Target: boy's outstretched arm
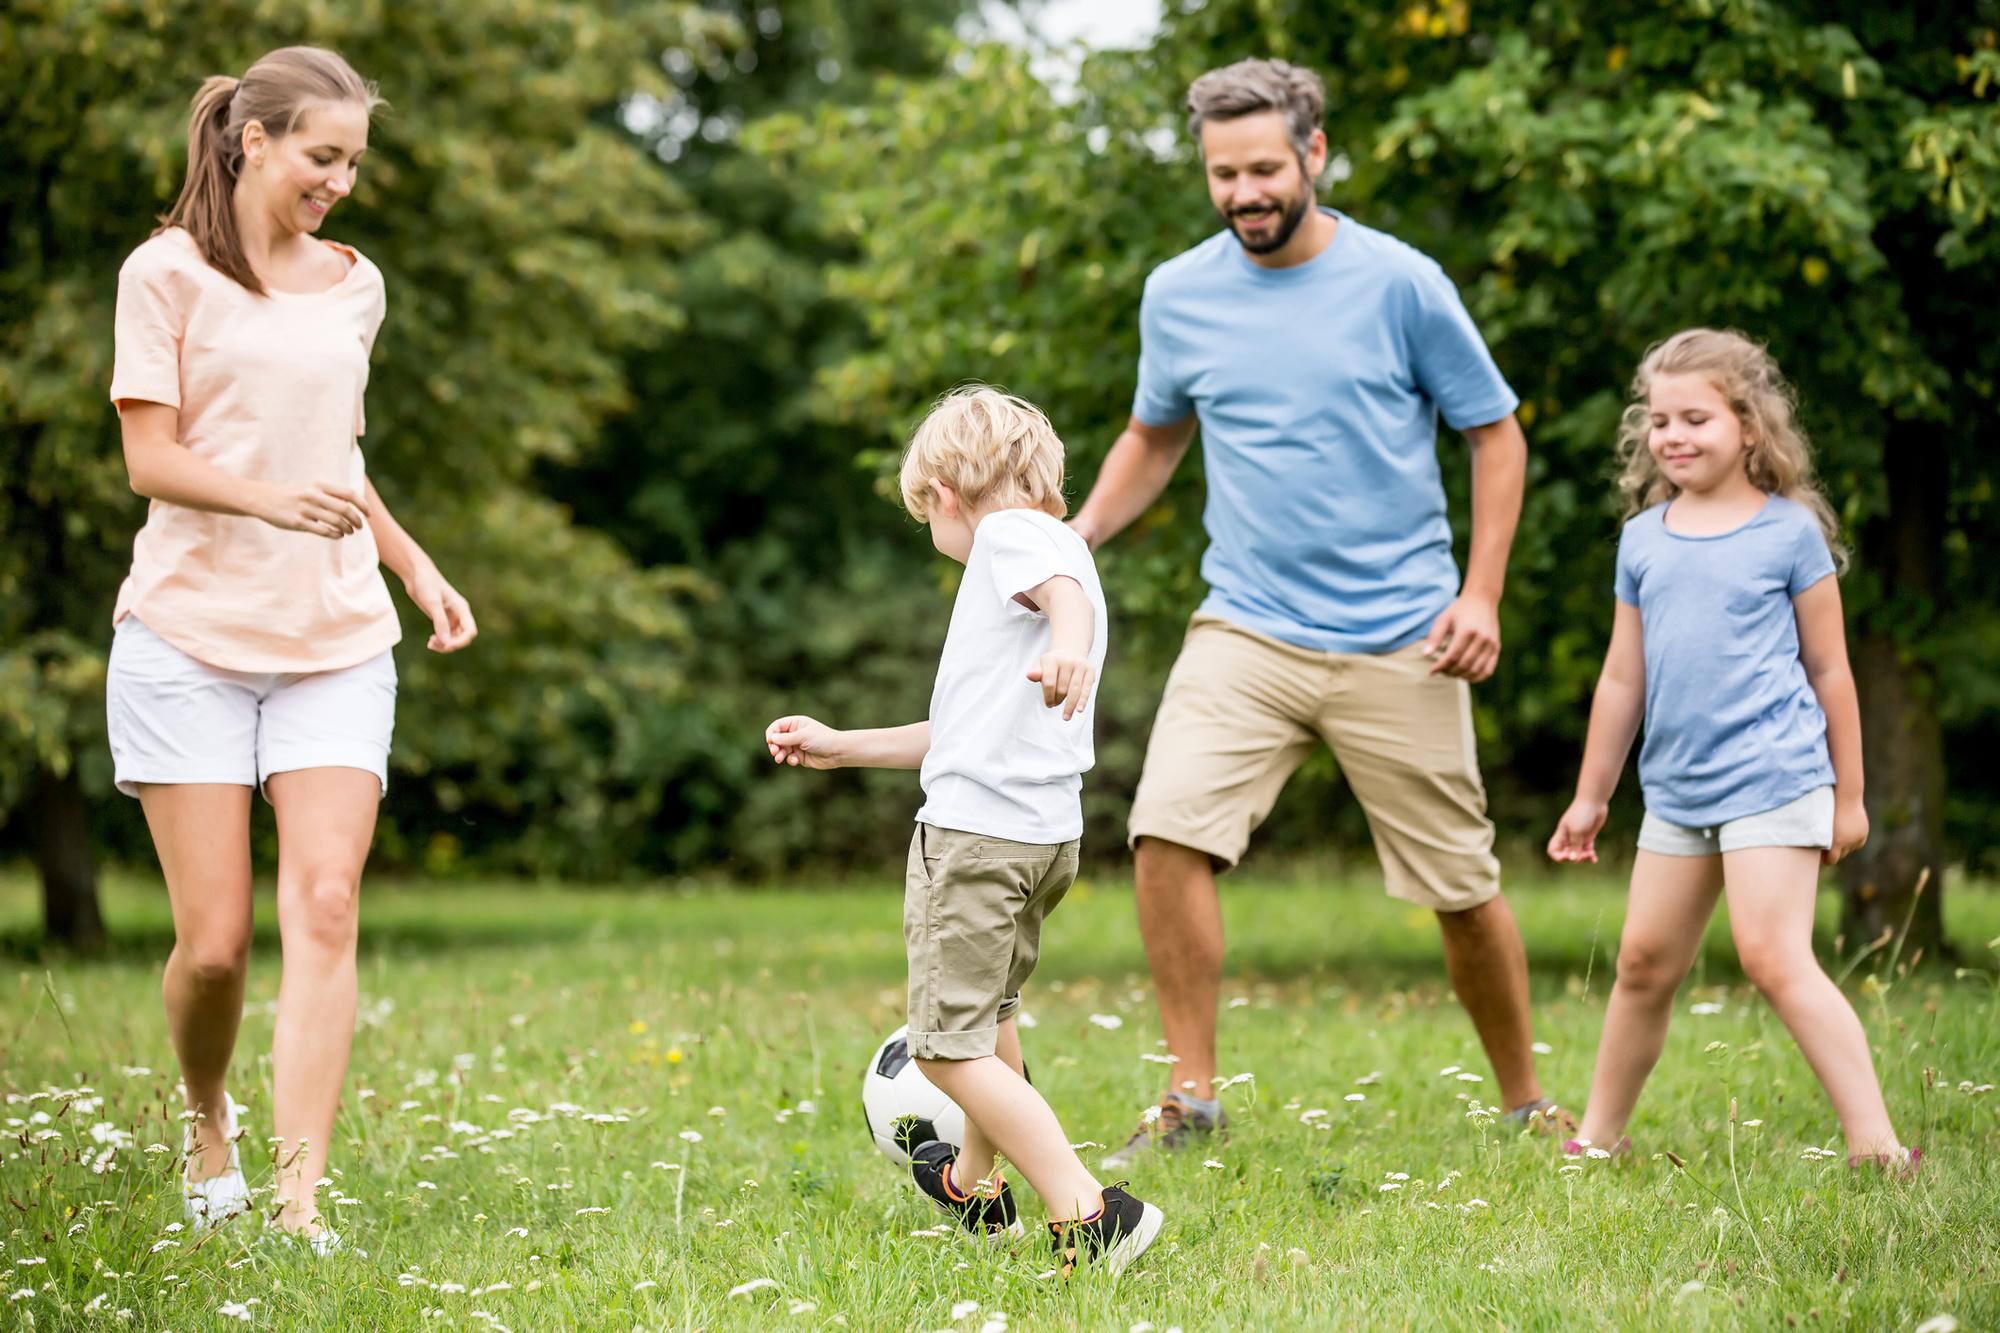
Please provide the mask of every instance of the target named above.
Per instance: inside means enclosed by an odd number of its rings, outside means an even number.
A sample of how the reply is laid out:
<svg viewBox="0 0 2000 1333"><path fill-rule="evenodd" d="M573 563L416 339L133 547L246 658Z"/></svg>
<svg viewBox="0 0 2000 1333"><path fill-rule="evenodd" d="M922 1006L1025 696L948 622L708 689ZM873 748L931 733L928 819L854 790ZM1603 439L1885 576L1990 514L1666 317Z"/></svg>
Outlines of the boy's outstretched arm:
<svg viewBox="0 0 2000 1333"><path fill-rule="evenodd" d="M1547 846L1548 856L1559 861L1596 861L1595 838L1605 821L1608 805L1644 716L1645 700L1645 665L1639 609L1620 600L1617 604L1612 636L1594 697L1576 795Z"/></svg>
<svg viewBox="0 0 2000 1333"><path fill-rule="evenodd" d="M929 720L899 727L841 731L805 715L782 716L767 727L764 740L775 763L825 770L843 767L866 767L904 769L920 769L930 746Z"/></svg>
<svg viewBox="0 0 2000 1333"><path fill-rule="evenodd" d="M1087 594L1074 578L1057 574L1021 595L1049 617L1051 632L1050 648L1027 674L1027 679L1042 684L1044 706L1064 705L1064 720L1069 720L1087 704L1096 679L1089 658L1095 631L1095 610Z"/></svg>

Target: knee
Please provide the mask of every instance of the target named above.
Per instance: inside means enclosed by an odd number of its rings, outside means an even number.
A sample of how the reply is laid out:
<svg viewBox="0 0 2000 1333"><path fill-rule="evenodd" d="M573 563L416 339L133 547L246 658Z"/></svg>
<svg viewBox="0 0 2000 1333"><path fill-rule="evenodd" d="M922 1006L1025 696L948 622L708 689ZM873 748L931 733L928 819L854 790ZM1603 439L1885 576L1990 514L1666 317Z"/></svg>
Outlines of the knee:
<svg viewBox="0 0 2000 1333"><path fill-rule="evenodd" d="M240 985L245 977L250 944L249 930L244 928L208 932L197 938L176 942L175 955L181 971L196 987L206 990L226 990Z"/></svg>
<svg viewBox="0 0 2000 1333"><path fill-rule="evenodd" d="M1746 976L1766 998L1774 1000L1796 986L1809 981L1819 974L1818 963L1809 951L1790 946L1769 944L1746 944L1739 941L1738 948L1740 962Z"/></svg>
<svg viewBox="0 0 2000 1333"><path fill-rule="evenodd" d="M1135 872L1141 892L1178 887L1192 877L1213 872L1214 862L1208 854L1184 845L1149 836L1138 839L1135 849Z"/></svg>
<svg viewBox="0 0 2000 1333"><path fill-rule="evenodd" d="M1671 1000L1683 977L1683 969L1662 949L1651 945L1627 943L1621 946L1616 963L1616 984L1619 989L1636 998L1663 1003Z"/></svg>
<svg viewBox="0 0 2000 1333"><path fill-rule="evenodd" d="M353 947L358 931L358 878L340 871L320 870L306 873L292 888L289 905L291 921L287 934L298 934L307 942L325 949L342 950Z"/></svg>
<svg viewBox="0 0 2000 1333"><path fill-rule="evenodd" d="M965 1061L935 1058L917 1057L915 1061L919 1069L932 1084L949 1095L949 1086L954 1080L954 1074L965 1065Z"/></svg>

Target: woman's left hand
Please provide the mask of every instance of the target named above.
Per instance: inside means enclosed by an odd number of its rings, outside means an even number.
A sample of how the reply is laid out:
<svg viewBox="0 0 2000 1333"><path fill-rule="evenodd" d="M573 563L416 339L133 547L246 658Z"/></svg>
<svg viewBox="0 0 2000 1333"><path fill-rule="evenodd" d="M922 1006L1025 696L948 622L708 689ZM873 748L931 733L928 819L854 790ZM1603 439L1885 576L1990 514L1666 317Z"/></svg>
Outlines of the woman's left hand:
<svg viewBox="0 0 2000 1333"><path fill-rule="evenodd" d="M1836 805L1831 846L1822 853L1823 865L1834 865L1866 844L1869 832L1869 822L1864 803L1859 799L1850 801L1839 801Z"/></svg>
<svg viewBox="0 0 2000 1333"><path fill-rule="evenodd" d="M406 590L412 601L431 620L434 630L426 645L432 651L442 653L454 652L470 644L478 631L468 603L443 577L434 565L425 562L406 583Z"/></svg>

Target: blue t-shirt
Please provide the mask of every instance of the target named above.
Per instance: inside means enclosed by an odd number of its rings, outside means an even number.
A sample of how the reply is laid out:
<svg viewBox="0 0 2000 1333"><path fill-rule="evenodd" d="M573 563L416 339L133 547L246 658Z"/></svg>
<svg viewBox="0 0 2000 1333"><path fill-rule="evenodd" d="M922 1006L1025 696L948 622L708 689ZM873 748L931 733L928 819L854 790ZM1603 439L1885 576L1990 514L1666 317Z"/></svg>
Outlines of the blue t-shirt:
<svg viewBox="0 0 2000 1333"><path fill-rule="evenodd" d="M1668 501L1643 511L1625 523L1617 552L1616 598L1641 612L1646 680L1645 722L1639 772L1647 810L1673 823L1701 829L1771 810L1835 781L1826 744L1826 720L1801 659L1793 598L1835 572L1835 564L1817 521L1808 509L1774 494L1754 517L1729 533L1690 537L1667 529Z"/></svg>
<svg viewBox="0 0 2000 1333"><path fill-rule="evenodd" d="M1133 415L1146 424L1169 425L1198 413L1209 488L1204 519L1210 542L1201 571L1211 590L1202 610L1288 643L1321 651L1385 653L1419 640L1460 589L1437 454L1437 416L1458 430L1499 421L1518 405L1448 277L1432 259L1384 233L1327 209L1340 220L1334 239L1317 257L1290 268L1268 269L1253 263L1226 230L1153 270L1141 306L1142 351Z"/></svg>

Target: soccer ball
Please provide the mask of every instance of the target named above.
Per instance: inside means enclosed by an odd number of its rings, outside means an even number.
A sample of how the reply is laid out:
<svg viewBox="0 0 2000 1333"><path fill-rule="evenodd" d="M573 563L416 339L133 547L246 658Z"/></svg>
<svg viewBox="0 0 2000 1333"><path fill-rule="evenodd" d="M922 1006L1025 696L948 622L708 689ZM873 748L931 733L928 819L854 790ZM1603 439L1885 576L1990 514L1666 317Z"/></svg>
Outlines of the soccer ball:
<svg viewBox="0 0 2000 1333"><path fill-rule="evenodd" d="M906 1027L900 1027L883 1041L869 1060L862 1083L862 1106L868 1131L876 1146L892 1161L906 1168L911 1160L899 1142L899 1125L906 1131L902 1136L913 1145L935 1138L961 1147L964 1142L964 1118L962 1110L926 1079L910 1052Z"/></svg>

